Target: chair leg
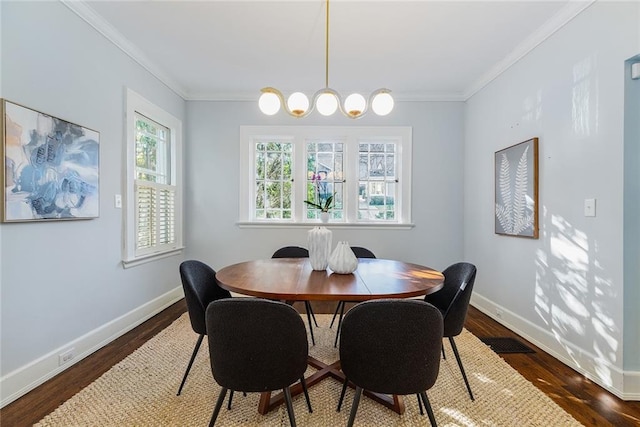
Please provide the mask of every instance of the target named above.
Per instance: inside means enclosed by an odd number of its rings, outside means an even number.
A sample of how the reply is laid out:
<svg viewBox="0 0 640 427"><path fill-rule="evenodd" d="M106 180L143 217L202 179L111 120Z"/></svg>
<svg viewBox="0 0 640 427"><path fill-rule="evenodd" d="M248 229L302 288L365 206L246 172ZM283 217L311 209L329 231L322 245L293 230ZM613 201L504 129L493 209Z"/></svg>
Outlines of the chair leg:
<svg viewBox="0 0 640 427"><path fill-rule="evenodd" d="M336 336L334 344L334 348L338 346L337 345L341 329L341 323L344 311L345 305L344 301L341 301L342 304L339 316L338 325L336 333Z"/></svg>
<svg viewBox="0 0 640 427"><path fill-rule="evenodd" d="M424 414L422 402L420 394L418 393L416 396L418 401L420 414L421 415L423 416Z"/></svg>
<svg viewBox="0 0 640 427"><path fill-rule="evenodd" d="M291 392L289 387L285 387L283 390L286 405L291 427L296 427L296 424L293 409Z"/></svg>
<svg viewBox="0 0 640 427"><path fill-rule="evenodd" d="M315 341L313 331L313 327L311 317L310 308L309 310L310 305L308 306L307 307L308 301L305 301L306 310L308 321L310 333L311 334L312 344L315 345Z"/></svg>
<svg viewBox="0 0 640 427"><path fill-rule="evenodd" d="M473 401L475 400L473 395L464 369L456 346L453 337L449 337L449 340L453 350L455 356L463 377L465 383L471 399Z"/></svg>
<svg viewBox="0 0 640 427"><path fill-rule="evenodd" d="M205 335L201 334L198 339L197 341L189 362L184 375L178 391L177 394L179 396L184 385L186 381L188 374L189 373L194 361L198 351L201 345Z"/></svg>
<svg viewBox="0 0 640 427"><path fill-rule="evenodd" d="M353 401L349 419L348 422L347 427L352 427L354 423L357 410L359 403L363 390L360 386L356 386L356 390Z"/></svg>
<svg viewBox="0 0 640 427"><path fill-rule="evenodd" d="M234 393L234 390L230 390L229 400L228 402L227 409L230 410L231 408L232 401Z"/></svg>
<svg viewBox="0 0 640 427"><path fill-rule="evenodd" d="M424 391L419 394L421 396L429 418L431 423L432 427L437 427L437 425L433 411L428 398L425 391L424 393Z"/></svg>
<svg viewBox="0 0 640 427"><path fill-rule="evenodd" d="M348 383L348 378L345 378L342 388L336 412L340 412L343 401L346 391Z"/></svg>
<svg viewBox="0 0 640 427"><path fill-rule="evenodd" d="M313 413L313 412L309 396L307 387L306 382L303 375L303 377L300 380L301 384L308 407L309 413Z"/></svg>
<svg viewBox="0 0 640 427"><path fill-rule="evenodd" d="M209 427L213 427L214 425L223 403L228 389L226 388L222 388L217 400L211 419L209 425Z"/></svg>
<svg viewBox="0 0 640 427"><path fill-rule="evenodd" d="M442 350L443 359L446 359L446 356L444 347L443 345Z"/></svg>
<svg viewBox="0 0 640 427"><path fill-rule="evenodd" d="M313 310L311 305L309 301L305 301L305 306L307 311L311 313L311 316L313 320L316 327L318 327L318 324Z"/></svg>
<svg viewBox="0 0 640 427"><path fill-rule="evenodd" d="M344 301L339 301L339 303L337 305L330 324L330 328L332 328L335 320L342 305L343 303L344 305Z"/></svg>

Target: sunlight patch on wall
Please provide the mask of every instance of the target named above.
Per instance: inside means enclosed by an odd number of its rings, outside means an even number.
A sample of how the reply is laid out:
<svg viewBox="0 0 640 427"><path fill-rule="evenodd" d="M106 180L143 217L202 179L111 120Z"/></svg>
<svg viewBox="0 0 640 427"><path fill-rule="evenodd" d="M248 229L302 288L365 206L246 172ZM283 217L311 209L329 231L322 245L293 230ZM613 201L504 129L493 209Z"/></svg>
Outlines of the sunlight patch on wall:
<svg viewBox="0 0 640 427"><path fill-rule="evenodd" d="M573 66L572 114L572 128L574 134L579 137L587 137L591 135L593 130L597 134L598 122L598 83L595 57L588 57ZM592 123L595 129L591 129Z"/></svg>
<svg viewBox="0 0 640 427"><path fill-rule="evenodd" d="M523 102L523 110L524 112L522 118L523 121L535 121L539 120L542 115L542 92L539 88L534 96L530 96L525 98Z"/></svg>
<svg viewBox="0 0 640 427"><path fill-rule="evenodd" d="M595 372L603 384L611 384L613 380L611 366L616 360L620 344L615 338L617 329L613 313L608 313L609 302L615 297L615 289L610 279L606 277L606 269L598 258L598 243L583 231L576 228L560 215L548 215L547 209L543 209L545 224L545 247L537 250L536 267L535 311L543 322L550 328L553 335L566 354L579 367L584 364L583 350L592 355L589 371Z"/></svg>
<svg viewBox="0 0 640 427"><path fill-rule="evenodd" d="M555 328L563 333L563 335L567 335L567 332L573 332L577 333L582 336L586 335L583 322L583 319L579 319L571 315L562 309L558 305L554 305L552 312L552 323Z"/></svg>

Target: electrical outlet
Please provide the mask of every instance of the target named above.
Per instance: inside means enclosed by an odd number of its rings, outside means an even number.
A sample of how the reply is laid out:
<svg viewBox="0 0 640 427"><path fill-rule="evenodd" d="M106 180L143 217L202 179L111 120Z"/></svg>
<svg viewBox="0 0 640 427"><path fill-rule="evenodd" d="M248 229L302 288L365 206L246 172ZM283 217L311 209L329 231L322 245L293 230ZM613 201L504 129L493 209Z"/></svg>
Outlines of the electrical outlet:
<svg viewBox="0 0 640 427"><path fill-rule="evenodd" d="M496 315L498 318L502 318L503 314L503 310L499 309L496 309Z"/></svg>
<svg viewBox="0 0 640 427"><path fill-rule="evenodd" d="M59 366L61 366L67 363L72 360L75 356L75 348L72 348L60 354L59 355Z"/></svg>

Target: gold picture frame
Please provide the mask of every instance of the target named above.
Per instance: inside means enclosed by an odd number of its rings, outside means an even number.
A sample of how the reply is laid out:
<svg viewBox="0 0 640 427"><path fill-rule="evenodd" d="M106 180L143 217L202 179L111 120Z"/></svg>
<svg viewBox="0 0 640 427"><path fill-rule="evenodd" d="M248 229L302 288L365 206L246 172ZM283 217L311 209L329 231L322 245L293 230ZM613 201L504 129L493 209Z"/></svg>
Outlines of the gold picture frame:
<svg viewBox="0 0 640 427"><path fill-rule="evenodd" d="M495 202L495 234L537 239L539 235L538 179L538 137L530 139L498 151L494 154Z"/></svg>

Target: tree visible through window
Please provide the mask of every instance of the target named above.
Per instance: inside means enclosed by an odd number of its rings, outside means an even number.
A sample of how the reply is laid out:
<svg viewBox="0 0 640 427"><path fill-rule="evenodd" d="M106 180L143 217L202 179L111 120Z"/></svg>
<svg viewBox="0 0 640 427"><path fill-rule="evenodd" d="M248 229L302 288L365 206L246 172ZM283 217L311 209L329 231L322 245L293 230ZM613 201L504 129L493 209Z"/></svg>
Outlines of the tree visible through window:
<svg viewBox="0 0 640 427"><path fill-rule="evenodd" d="M127 90L127 163L126 234L123 264L127 267L155 257L182 250L181 195L179 180L180 174L178 157L181 149L181 122L132 91Z"/></svg>
<svg viewBox="0 0 640 427"><path fill-rule="evenodd" d="M169 129L140 114L135 115L136 136L136 199L137 213L136 230L137 238L136 251L142 251L155 248L161 245L170 245L175 242L175 186L167 185L170 181L170 155L168 139Z"/></svg>
<svg viewBox="0 0 640 427"><path fill-rule="evenodd" d="M255 214L257 219L291 219L292 211L292 143L258 142L255 146L255 203L256 209Z"/></svg>
<svg viewBox="0 0 640 427"><path fill-rule="evenodd" d="M303 202L308 201L322 207L331 196L330 221L336 224L410 224L411 182L411 129L407 127L264 127L242 126L241 131L241 176L240 222L311 223L320 221L320 209Z"/></svg>
<svg viewBox="0 0 640 427"><path fill-rule="evenodd" d="M330 217L334 219L343 219L343 196L344 190L343 185L344 181L343 166L344 152L343 148L344 144L341 142L321 141L323 142L309 142L306 144L307 166L307 189L306 200L312 201L322 206L331 195L333 197L332 208L330 211ZM315 219L319 218L319 211L306 206L306 219Z"/></svg>
<svg viewBox="0 0 640 427"><path fill-rule="evenodd" d="M359 147L358 218L373 220L395 220L395 198L398 181L396 174L396 144L390 143L360 143Z"/></svg>

